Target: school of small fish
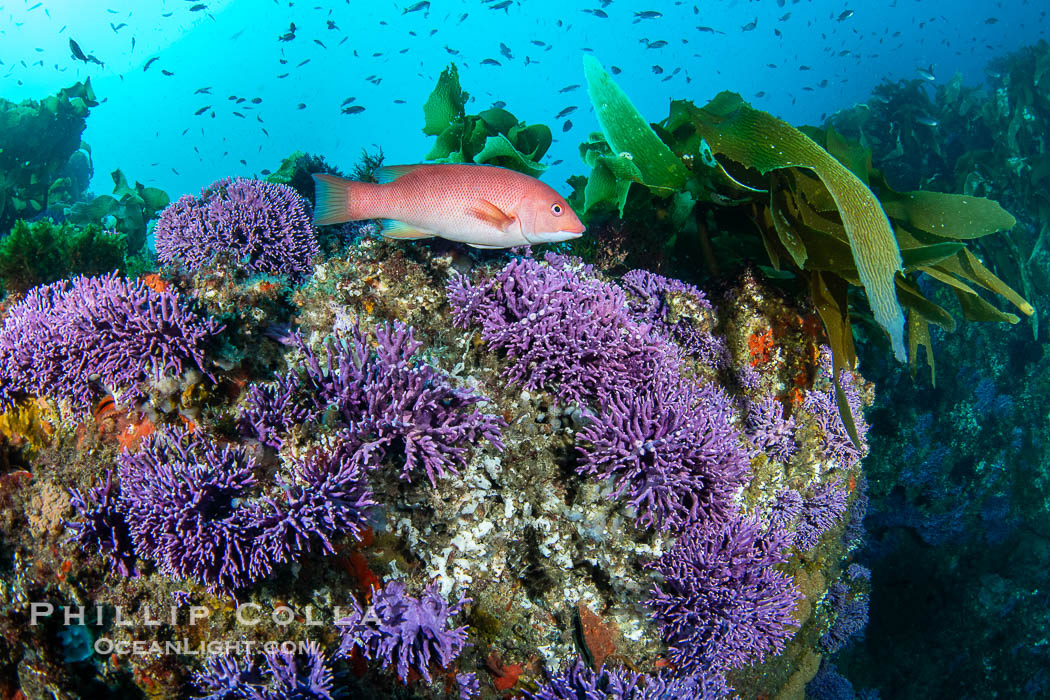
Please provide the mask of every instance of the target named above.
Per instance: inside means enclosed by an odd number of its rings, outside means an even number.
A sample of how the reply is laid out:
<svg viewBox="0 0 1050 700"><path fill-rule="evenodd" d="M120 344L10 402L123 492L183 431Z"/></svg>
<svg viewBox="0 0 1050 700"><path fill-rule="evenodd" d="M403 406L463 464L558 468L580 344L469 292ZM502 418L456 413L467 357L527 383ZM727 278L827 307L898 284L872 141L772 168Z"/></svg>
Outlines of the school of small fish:
<svg viewBox="0 0 1050 700"><path fill-rule="evenodd" d="M340 29L333 4L303 5L295 20L269 29L275 49L275 80L293 79L298 71L357 64L381 67L396 55L420 54L418 75L432 85L443 66L421 42L431 40L463 70L485 70L488 82L508 69L540 64L559 41L577 42L581 52L592 52L586 38L615 26L637 26L633 40L652 61L632 60L633 70L659 77L660 82L676 80L692 83L694 71L710 66L710 55L719 55L721 36L769 32L780 42L805 23L806 37L819 38L828 57L853 61L859 66L881 54L869 50L873 39L888 54L903 47L903 38L884 21L879 29L869 29L868 51L858 49L858 15L871 12L875 7L859 3L820 14L801 0L771 0L779 10L762 14L739 10L737 22L710 20L727 16L724 7L713 13L701 2L652 3L657 7L634 7L624 0L593 0L588 8L567 8L553 17L533 16L525 0L458 0L440 3L429 0L396 0L388 19L377 20L379 27L401 29L405 41L400 48L369 45L360 28ZM109 72L121 61L135 65L136 34L161 23L219 22L209 1L183 0L158 7L153 15L146 4L131 10L104 9L109 29L130 47L124 56L110 57L99 43L67 36L70 62L55 62L55 71ZM230 94L226 100L212 99L212 85L188 89L195 102L187 114L194 119L232 119L252 121L262 139L269 138L260 96ZM319 110L348 118L368 111L385 76L382 69L360 79L361 70L339 68L339 81L362 88L338 104L314 104L304 93L290 104L279 104L280 109ZM585 97L573 105L568 98L548 112L564 135L574 129L573 115L582 129L592 129L593 119L574 114L578 110L593 111ZM505 18L536 29L514 30L488 39L467 30L473 19ZM180 76L161 54L145 55L137 64L142 72L173 80L165 85L185 85L186 76ZM764 66L770 71L814 69L788 55L786 42L784 59ZM847 77L822 77L798 88L806 93L822 90ZM919 31L952 23L943 13L916 22ZM582 85L573 83L547 90L555 98L572 97ZM915 67L912 76L934 84L937 80L933 65ZM1033 21L1046 23L1047 10L1035 0L1020 0L1032 8ZM51 16L47 1L28 2L24 12ZM237 28L228 37L233 47L244 32L262 32L261 25ZM7 65L5 79L14 77L18 67L29 68L26 60L5 64L0 55L0 66ZM936 128L939 122L932 114L912 117L923 126ZM419 104L419 100L391 99L393 109ZM999 18L991 14L980 21L988 27L999 25ZM278 5L296 8L302 0L273 0ZM492 47L491 55L476 55L478 44ZM759 89L750 98L762 101L771 95ZM619 65L606 65L614 76L623 72ZM890 9L910 0L890 0ZM491 107L505 107L502 101L490 100ZM800 95L788 92L792 105ZM54 33L62 35L69 27L64 25ZM180 88L163 88L168 95ZM962 43L955 53L967 51ZM45 65L43 58L32 65Z"/></svg>

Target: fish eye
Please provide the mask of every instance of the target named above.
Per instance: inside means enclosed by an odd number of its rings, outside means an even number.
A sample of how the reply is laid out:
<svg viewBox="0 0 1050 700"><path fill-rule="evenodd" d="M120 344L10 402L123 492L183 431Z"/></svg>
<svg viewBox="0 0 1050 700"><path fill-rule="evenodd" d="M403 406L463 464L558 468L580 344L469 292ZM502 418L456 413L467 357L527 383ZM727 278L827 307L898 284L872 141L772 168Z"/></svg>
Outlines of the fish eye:
<svg viewBox="0 0 1050 700"><path fill-rule="evenodd" d="M562 206L558 203L554 203L551 207L552 214L556 216L560 216L563 212Z"/></svg>

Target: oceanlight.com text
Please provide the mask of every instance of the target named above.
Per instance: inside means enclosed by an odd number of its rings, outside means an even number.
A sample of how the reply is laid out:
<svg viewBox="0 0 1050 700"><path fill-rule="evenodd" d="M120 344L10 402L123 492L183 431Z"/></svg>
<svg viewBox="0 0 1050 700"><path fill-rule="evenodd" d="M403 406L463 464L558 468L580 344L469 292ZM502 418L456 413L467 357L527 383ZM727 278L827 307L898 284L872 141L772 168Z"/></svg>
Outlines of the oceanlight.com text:
<svg viewBox="0 0 1050 700"><path fill-rule="evenodd" d="M113 640L107 637L101 637L94 642L93 649L98 655L137 656L186 655L199 656L231 655L250 656L259 652L269 653L304 654L312 647L316 648L316 642L287 640L279 641L232 640L201 642L194 643L187 639L159 641L143 640Z"/></svg>

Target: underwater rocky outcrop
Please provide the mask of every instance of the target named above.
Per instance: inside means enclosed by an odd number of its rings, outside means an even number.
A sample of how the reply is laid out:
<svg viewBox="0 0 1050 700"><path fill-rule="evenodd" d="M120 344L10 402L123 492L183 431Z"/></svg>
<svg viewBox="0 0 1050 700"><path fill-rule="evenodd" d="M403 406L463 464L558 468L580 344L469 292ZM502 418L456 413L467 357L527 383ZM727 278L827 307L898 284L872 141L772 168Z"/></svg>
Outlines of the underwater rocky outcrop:
<svg viewBox="0 0 1050 700"><path fill-rule="evenodd" d="M572 697L589 689L621 688L624 697L774 694L801 697L824 652L850 636L849 621L868 592L846 574L864 505L859 446L847 435L834 396L829 355L812 317L750 274L711 297L692 285L641 270L616 278L565 254L465 255L447 242L408 246L361 234L334 256L321 258L307 233L294 260L282 226L257 227L259 256L185 258L178 243L239 219L238 206L307 206L287 192L276 198L228 198L218 210L200 208L201 224L164 212L172 264L138 281L89 276L31 289L3 318L0 370L5 378L3 505L2 536L11 552L2 589L7 679L32 693L144 692L153 696L244 697L333 697L346 691L422 697ZM851 371L839 376L863 437L872 387ZM178 642L209 651L201 655L108 653L134 642L153 650ZM44 360L97 346L102 353L70 367ZM63 614L81 604L92 612L66 626ZM273 639L310 642L294 649L262 647ZM223 642L236 639L256 645L226 652ZM285 261L262 271L254 259ZM147 624L161 610L165 624Z"/></svg>

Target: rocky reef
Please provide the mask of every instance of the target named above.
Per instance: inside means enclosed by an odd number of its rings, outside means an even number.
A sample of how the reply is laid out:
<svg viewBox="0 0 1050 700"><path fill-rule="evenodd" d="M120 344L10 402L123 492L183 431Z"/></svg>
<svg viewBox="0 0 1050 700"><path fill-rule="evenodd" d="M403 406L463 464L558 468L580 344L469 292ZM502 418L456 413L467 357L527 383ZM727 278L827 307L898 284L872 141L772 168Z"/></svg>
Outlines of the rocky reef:
<svg viewBox="0 0 1050 700"><path fill-rule="evenodd" d="M830 584L841 599L864 502L859 447L847 436L833 397L828 353L810 316L750 275L709 297L694 286L639 270L616 280L573 257L551 253L466 256L446 243L403 246L363 233L335 257L318 258L316 241L291 250L285 242L296 218L276 214L254 230L284 270L231 267L224 252L188 258L173 240L167 268L143 282L88 276L32 289L9 308L0 333L0 374L4 379L3 539L9 549L3 594L6 683L29 694L140 691L155 697L239 697L262 688L268 697L331 697L348 690L420 697L564 696L590 688L624 687L631 698L665 688L668 697L777 694L800 697L838 616ZM194 213L220 229L256 200L231 196L219 209ZM861 427L871 387L852 373L841 378ZM161 218L169 236L197 236L183 204ZM309 208L290 188L267 206ZM182 641L217 654L163 653ZM265 641L310 641L310 646L264 649ZM98 348L74 367L55 359Z"/></svg>

